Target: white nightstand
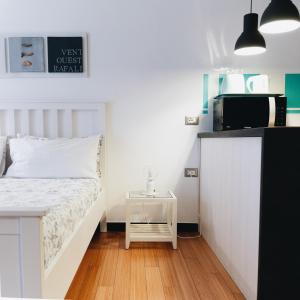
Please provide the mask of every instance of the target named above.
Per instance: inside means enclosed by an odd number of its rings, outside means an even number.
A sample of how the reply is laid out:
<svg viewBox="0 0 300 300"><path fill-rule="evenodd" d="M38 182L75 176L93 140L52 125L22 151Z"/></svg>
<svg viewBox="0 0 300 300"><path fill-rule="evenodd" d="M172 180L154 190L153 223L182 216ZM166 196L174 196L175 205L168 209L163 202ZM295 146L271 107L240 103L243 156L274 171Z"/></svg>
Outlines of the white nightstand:
<svg viewBox="0 0 300 300"><path fill-rule="evenodd" d="M130 245L130 242L172 242L173 249L177 249L177 199L174 194L170 191L165 192L157 193L153 196L149 196L144 192L138 191L127 192L126 199L126 249L128 249ZM167 211L167 219L165 223L132 223L132 207L142 204L145 206L152 204L165 204Z"/></svg>

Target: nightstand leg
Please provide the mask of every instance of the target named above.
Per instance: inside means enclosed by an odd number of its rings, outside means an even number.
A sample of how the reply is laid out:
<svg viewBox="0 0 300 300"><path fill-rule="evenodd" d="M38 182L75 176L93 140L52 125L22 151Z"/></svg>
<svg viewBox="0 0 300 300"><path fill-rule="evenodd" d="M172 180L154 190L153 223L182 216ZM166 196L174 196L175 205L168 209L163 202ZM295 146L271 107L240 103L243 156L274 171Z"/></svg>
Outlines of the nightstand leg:
<svg viewBox="0 0 300 300"><path fill-rule="evenodd" d="M129 206L131 205L127 204L126 205L126 227L125 232L126 230L125 246L126 249L129 249L130 243L130 210Z"/></svg>
<svg viewBox="0 0 300 300"><path fill-rule="evenodd" d="M172 232L173 236L172 239L173 249L177 249L177 199L173 202L172 209Z"/></svg>
<svg viewBox="0 0 300 300"><path fill-rule="evenodd" d="M130 243L128 235L128 233L126 233L126 246L125 244L126 249L129 249Z"/></svg>

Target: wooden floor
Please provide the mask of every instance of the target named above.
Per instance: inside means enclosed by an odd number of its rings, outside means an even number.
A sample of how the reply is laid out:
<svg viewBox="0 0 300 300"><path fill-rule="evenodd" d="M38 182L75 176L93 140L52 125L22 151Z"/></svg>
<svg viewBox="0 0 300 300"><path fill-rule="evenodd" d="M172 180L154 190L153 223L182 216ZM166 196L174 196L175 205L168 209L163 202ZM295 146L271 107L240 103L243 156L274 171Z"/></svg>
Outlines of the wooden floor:
<svg viewBox="0 0 300 300"><path fill-rule="evenodd" d="M130 250L124 250L124 233L102 233L95 236L79 268L66 297L70 299L115 299L120 300L133 299L140 300L147 299L151 300L170 299L203 299L208 300L245 299L206 243L202 238L178 239L178 250L173 250L170 243L132 243Z"/></svg>

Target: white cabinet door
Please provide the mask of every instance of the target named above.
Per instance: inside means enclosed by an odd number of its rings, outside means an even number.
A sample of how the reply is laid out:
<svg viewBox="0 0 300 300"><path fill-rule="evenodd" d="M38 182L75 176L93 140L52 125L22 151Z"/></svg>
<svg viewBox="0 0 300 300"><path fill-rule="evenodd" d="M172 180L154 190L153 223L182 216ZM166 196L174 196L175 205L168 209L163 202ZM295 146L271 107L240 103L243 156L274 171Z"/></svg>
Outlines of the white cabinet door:
<svg viewBox="0 0 300 300"><path fill-rule="evenodd" d="M201 145L200 197L200 217L202 234L244 294L249 300L256 299L257 288L258 268L259 224L260 191L261 165L261 147L262 139L258 137L248 138L201 138Z"/></svg>

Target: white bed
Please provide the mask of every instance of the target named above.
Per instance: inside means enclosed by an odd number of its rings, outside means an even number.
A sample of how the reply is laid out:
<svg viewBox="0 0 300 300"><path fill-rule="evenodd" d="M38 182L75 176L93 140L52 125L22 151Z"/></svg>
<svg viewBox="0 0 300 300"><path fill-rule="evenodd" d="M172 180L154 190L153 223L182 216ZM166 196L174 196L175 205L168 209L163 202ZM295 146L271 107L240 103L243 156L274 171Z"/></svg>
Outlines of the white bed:
<svg viewBox="0 0 300 300"><path fill-rule="evenodd" d="M101 183L99 179L23 179L1 178L0 183L0 295L7 297L48 298L63 298L66 293L99 222L105 220L105 181L104 146L101 155L102 174ZM88 103L84 104L51 102L45 103L38 102L34 103L0 103L0 113L5 123L0 124L1 134L15 135L16 133L31 134L49 137L77 137L105 133L105 106L101 103Z"/></svg>

